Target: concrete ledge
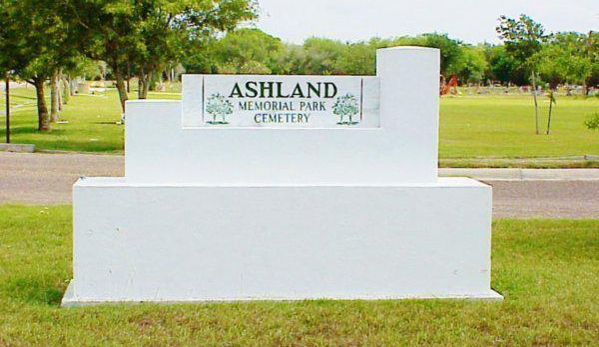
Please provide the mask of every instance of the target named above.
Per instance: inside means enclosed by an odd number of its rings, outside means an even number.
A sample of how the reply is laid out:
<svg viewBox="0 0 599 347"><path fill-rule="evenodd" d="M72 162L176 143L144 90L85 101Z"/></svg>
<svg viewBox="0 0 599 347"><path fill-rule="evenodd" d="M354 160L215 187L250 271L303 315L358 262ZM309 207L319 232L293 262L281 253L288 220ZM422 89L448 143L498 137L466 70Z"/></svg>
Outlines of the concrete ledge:
<svg viewBox="0 0 599 347"><path fill-rule="evenodd" d="M35 145L31 144L14 144L0 143L0 151L10 152L25 153L33 153L35 150Z"/></svg>

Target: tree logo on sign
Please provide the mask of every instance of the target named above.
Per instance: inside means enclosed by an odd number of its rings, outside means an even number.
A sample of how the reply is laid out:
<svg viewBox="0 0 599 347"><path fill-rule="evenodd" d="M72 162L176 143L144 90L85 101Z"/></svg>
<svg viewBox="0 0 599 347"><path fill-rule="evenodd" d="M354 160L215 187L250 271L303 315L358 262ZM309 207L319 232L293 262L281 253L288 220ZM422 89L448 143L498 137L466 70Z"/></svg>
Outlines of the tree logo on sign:
<svg viewBox="0 0 599 347"><path fill-rule="evenodd" d="M226 116L227 116L233 113L233 104L226 98L220 94L216 93L218 94L213 94L208 98L206 106L206 111L211 117L212 115L212 120L207 122L209 124L213 124L222 125L229 124L226 120ZM217 121L217 117L219 117L222 119Z"/></svg>
<svg viewBox="0 0 599 347"><path fill-rule="evenodd" d="M333 113L340 117L340 121L336 124L341 125L347 125L352 126L360 123L352 118L360 112L358 102L355 96L351 94L347 94L337 98L336 102L333 107ZM349 118L346 122L345 117Z"/></svg>

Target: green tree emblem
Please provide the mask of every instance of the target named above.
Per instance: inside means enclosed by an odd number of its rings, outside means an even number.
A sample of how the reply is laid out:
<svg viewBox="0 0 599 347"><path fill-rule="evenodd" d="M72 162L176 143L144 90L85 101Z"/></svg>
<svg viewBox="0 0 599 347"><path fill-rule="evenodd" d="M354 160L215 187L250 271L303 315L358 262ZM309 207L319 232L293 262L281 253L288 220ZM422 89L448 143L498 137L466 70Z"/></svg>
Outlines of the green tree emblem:
<svg viewBox="0 0 599 347"><path fill-rule="evenodd" d="M333 107L333 113L340 117L340 121L336 124L341 125L347 125L352 126L360 123L354 121L353 117L359 113L359 107L358 102L355 96L351 94L347 94L337 98L336 102ZM344 117L348 117L349 121L344 121Z"/></svg>
<svg viewBox="0 0 599 347"><path fill-rule="evenodd" d="M212 115L212 120L207 122L209 124L221 124L219 125L229 124L226 120L226 116L227 116L233 113L233 105L228 99L221 95L217 93L218 94L213 94L208 98L206 106L206 111L211 117ZM217 121L217 117L221 117L223 120Z"/></svg>

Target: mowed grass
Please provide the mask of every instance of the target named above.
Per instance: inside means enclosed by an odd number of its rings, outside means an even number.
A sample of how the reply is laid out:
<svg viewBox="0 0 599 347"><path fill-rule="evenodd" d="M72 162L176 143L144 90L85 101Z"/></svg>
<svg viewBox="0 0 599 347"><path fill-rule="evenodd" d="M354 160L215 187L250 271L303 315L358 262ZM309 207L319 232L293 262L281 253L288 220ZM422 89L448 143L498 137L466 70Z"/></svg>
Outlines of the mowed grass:
<svg viewBox="0 0 599 347"><path fill-rule="evenodd" d="M495 157L518 158L577 156L599 154L599 131L589 131L584 125L585 119L591 114L599 111L599 98L595 97L585 99L574 97L558 96L556 105L553 112L550 135L545 135L547 125L549 102L547 98L539 98L539 123L542 135L535 135L535 116L533 100L529 94L521 95L505 95L444 97L441 102L440 131L440 158Z"/></svg>
<svg viewBox="0 0 599 347"><path fill-rule="evenodd" d="M37 149L50 150L59 150L83 152L95 152L122 153L124 146L124 126L117 124L121 119L121 110L116 91L110 90L105 93L98 93L94 95L78 95L72 96L68 104L63 106L63 110L60 114L60 121L68 121L67 124L53 123L51 133L40 133L36 130L37 126L37 109L35 95L33 87L26 88L14 88L11 93L11 125L12 142L35 144ZM160 99L168 99L179 98L180 94L172 93L153 93L149 93L149 98ZM1 107L0 141L4 141L5 132L4 121L4 106ZM136 99L136 93L131 93L129 98ZM50 107L50 100L47 96L48 107ZM49 91L45 94L49 96Z"/></svg>
<svg viewBox="0 0 599 347"><path fill-rule="evenodd" d="M578 221L568 220L499 220L494 223L492 287L506 297L504 302L476 302L451 300L429 301L342 301L268 302L179 305L125 305L64 309L57 307L71 275L71 207L5 206L0 207L0 340L0 346L303 346L386 346L409 345L434 346L561 346L568 345L599 346L599 301L597 297L599 280L599 220Z"/></svg>
<svg viewBox="0 0 599 347"><path fill-rule="evenodd" d="M531 96L526 94L480 96L476 95L446 96L441 101L440 130L440 159L463 158L528 158L599 155L599 132L586 129L584 125L585 118L595 112L599 112L599 98L558 97L558 104L555 108L551 135L534 135L534 110ZM116 91L112 90L96 95L75 95L61 114L61 120L67 120L69 124L53 124L53 131L49 134L41 134L36 131L37 121L34 91L30 86L28 89L13 89L13 140L17 143L33 143L40 149L77 151L84 152L123 152L124 126L116 124L121 114ZM540 126L542 131L546 128L548 103L547 98L540 98ZM153 92L148 97L155 99L179 99L181 94ZM4 124L4 111L2 103L0 119ZM0 137L4 137L4 126L0 124ZM130 96L135 99L135 92Z"/></svg>

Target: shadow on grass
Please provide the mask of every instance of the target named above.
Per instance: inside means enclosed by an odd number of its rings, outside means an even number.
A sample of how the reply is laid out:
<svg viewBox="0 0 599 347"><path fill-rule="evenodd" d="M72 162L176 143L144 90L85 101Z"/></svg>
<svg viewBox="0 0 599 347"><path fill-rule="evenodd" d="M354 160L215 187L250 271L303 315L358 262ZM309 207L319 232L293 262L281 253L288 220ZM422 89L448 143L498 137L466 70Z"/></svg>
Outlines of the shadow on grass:
<svg viewBox="0 0 599 347"><path fill-rule="evenodd" d="M34 96L28 96L15 94L11 93L10 96L10 97L12 100L19 99L33 100L37 100L38 99Z"/></svg>
<svg viewBox="0 0 599 347"><path fill-rule="evenodd" d="M31 278L16 278L6 284L6 290L9 297L22 302L32 304L40 304L52 306L59 306L64 292L67 288L58 287L49 283L47 283L41 279Z"/></svg>
<svg viewBox="0 0 599 347"><path fill-rule="evenodd" d="M29 304L33 304L53 306L59 306L62 299L63 294L66 290L66 286L57 286L56 283L50 283L40 278L22 277L20 278L14 278L11 280L6 282L4 286L4 291L9 298Z"/></svg>
<svg viewBox="0 0 599 347"><path fill-rule="evenodd" d="M61 135L65 133L65 129L52 129L52 131L48 133L43 133L39 131L38 131L36 127L22 126L11 126L11 134L14 135L50 135L48 136L57 135ZM5 129L0 129L0 134L5 134Z"/></svg>

